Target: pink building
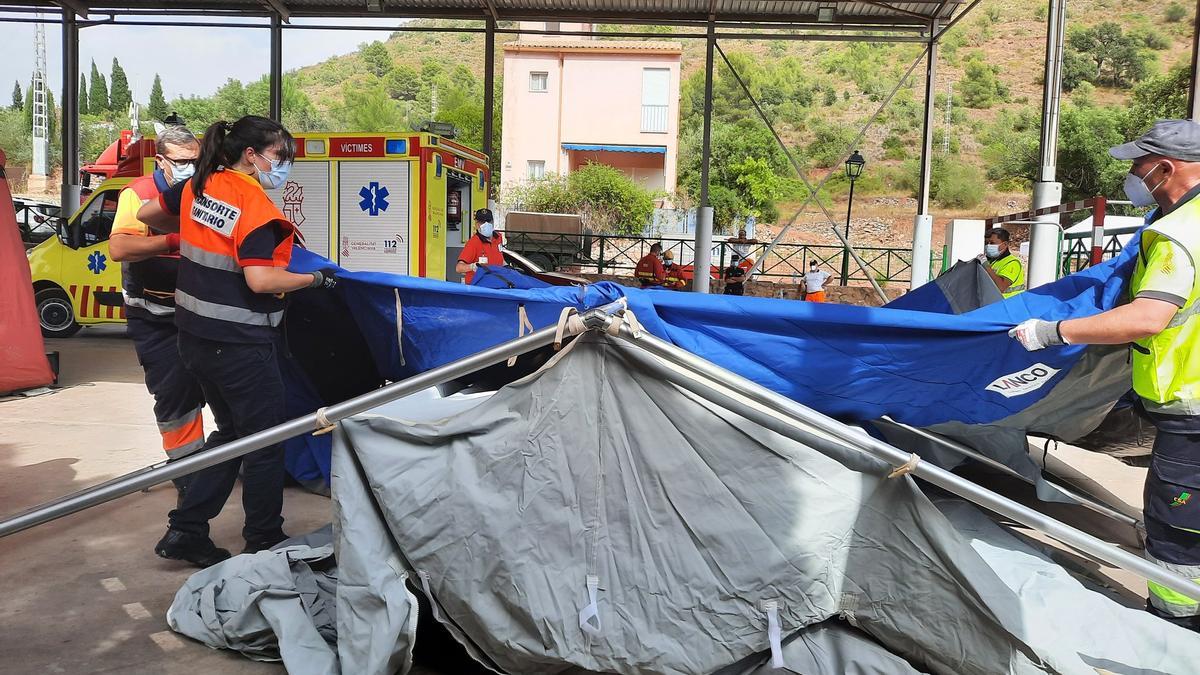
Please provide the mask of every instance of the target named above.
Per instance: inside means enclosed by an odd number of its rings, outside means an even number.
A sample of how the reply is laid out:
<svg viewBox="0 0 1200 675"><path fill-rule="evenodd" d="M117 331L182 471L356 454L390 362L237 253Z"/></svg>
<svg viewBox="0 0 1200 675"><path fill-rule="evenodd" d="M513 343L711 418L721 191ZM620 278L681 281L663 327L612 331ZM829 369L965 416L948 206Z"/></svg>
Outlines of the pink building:
<svg viewBox="0 0 1200 675"><path fill-rule="evenodd" d="M504 46L503 136L501 150L502 181L507 185L552 173L563 175L591 161L618 168L648 188L670 192L676 189L681 43L656 41L617 41L574 38L525 36ZM586 23L549 25L550 30L590 29ZM544 24L521 25L541 29Z"/></svg>

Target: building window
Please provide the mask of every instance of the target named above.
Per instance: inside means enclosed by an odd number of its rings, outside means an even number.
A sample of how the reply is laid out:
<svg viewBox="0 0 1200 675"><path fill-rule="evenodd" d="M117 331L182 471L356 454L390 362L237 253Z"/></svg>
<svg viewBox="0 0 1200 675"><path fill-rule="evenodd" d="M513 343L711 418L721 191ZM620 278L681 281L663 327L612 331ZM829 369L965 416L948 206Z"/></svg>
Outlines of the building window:
<svg viewBox="0 0 1200 675"><path fill-rule="evenodd" d="M531 72L529 80L529 90L532 92L546 92L548 87L548 72Z"/></svg>
<svg viewBox="0 0 1200 675"><path fill-rule="evenodd" d="M670 70L661 68L645 68L643 72L641 126L641 131L647 133L666 133L668 129L668 116L670 85Z"/></svg>
<svg viewBox="0 0 1200 675"><path fill-rule="evenodd" d="M545 161L541 160L529 160L527 163L527 177L532 180L537 180L545 177Z"/></svg>

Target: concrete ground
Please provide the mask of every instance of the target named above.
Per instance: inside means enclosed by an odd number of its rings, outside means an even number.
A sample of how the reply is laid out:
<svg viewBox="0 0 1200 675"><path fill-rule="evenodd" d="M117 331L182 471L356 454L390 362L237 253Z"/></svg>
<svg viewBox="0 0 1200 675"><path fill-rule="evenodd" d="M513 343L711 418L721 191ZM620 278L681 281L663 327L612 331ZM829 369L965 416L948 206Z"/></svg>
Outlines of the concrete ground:
<svg viewBox="0 0 1200 675"><path fill-rule="evenodd" d="M174 595L194 569L180 563L155 557L152 547L165 530L166 515L175 503L175 489L168 483L9 537L0 542L0 671L18 673L280 673L282 666L253 662L234 652L213 650L169 631L164 617ZM120 326L86 329L73 338L47 341L47 349L60 351L61 390L37 398L0 400L0 514L10 514L162 460L163 455L149 397L131 343ZM294 534L308 532L330 521L330 500L290 487L285 494L285 530ZM213 541L237 553L244 544L239 535L243 518L238 487L223 513L213 523Z"/></svg>
<svg viewBox="0 0 1200 675"><path fill-rule="evenodd" d="M255 663L233 652L212 650L168 630L164 617L175 593L193 570L183 564L156 558L151 549L165 529L165 516L174 503L174 488L165 484L0 540L0 671L16 673L270 673L284 670L277 664ZM47 341L47 349L61 352L61 386L55 393L32 398L0 399L0 516L7 515L154 463L163 458L151 406L132 347L119 327L87 328L74 338ZM1116 460L1063 445L1049 453L1052 468L1073 477L1073 482L1133 515L1139 514L1145 470L1128 467ZM979 474L974 477L1050 514L1134 550L1137 535L1130 529L1077 507L1047 505L1037 501L1028 486L992 475ZM1135 577L1058 548L1056 558L1106 584L1132 607L1144 602L1144 584ZM285 529L292 534L306 533L330 521L330 500L290 487L285 496ZM236 491L224 513L212 523L215 543L237 552L242 547L240 495ZM414 675L432 671L414 668Z"/></svg>

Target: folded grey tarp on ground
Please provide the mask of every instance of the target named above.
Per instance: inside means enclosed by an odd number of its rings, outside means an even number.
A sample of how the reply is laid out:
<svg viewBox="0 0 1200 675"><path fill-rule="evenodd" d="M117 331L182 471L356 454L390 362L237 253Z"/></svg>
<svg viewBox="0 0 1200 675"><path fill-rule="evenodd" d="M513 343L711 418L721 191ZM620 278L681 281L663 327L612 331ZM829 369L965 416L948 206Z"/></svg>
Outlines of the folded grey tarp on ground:
<svg viewBox="0 0 1200 675"><path fill-rule="evenodd" d="M1200 661L1200 637L1087 589L1064 570L969 507L948 506L944 515L909 478L885 479L889 468L816 433L804 443L785 438L671 385L652 356L600 335L587 335L545 369L492 395L471 400L400 401L344 422L336 433L333 469L335 544L338 552L337 649L342 673L404 673L411 660L417 605L405 582L430 595L435 612L419 620L441 620L479 661L507 673L765 673L771 668L771 616L779 623L779 654L792 672L905 672L877 664L843 666L834 655L868 653L845 646L856 640L883 645L880 656L909 669L958 675L1004 673L1183 673ZM284 646L285 661L292 672L323 673L310 661L292 663ZM827 661L816 671L794 662L803 656ZM828 619L841 616L863 635Z"/></svg>

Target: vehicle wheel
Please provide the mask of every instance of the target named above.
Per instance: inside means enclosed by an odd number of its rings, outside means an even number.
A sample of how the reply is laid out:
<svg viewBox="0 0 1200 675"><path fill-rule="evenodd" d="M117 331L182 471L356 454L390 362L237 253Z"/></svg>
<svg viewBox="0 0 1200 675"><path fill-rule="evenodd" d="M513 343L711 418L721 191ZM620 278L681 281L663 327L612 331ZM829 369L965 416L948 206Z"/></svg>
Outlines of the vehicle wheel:
<svg viewBox="0 0 1200 675"><path fill-rule="evenodd" d="M528 259L544 271L551 272L556 271L557 265L556 260L549 255L542 253L532 253L527 256Z"/></svg>
<svg viewBox="0 0 1200 675"><path fill-rule="evenodd" d="M49 338L65 338L73 335L82 327L75 321L73 308L69 296L59 288L47 288L36 292L35 297L40 324L43 336Z"/></svg>

